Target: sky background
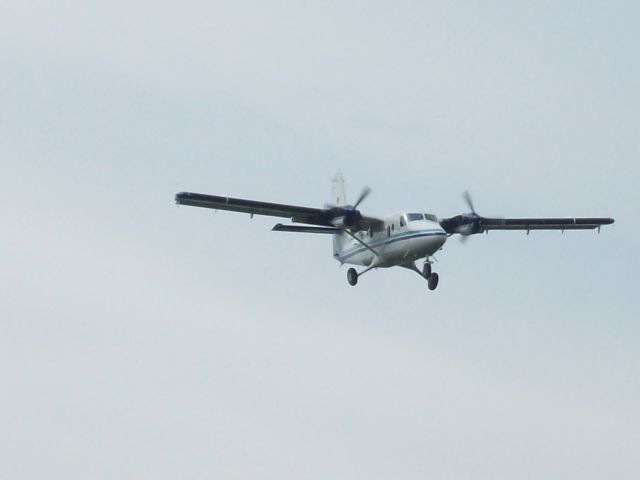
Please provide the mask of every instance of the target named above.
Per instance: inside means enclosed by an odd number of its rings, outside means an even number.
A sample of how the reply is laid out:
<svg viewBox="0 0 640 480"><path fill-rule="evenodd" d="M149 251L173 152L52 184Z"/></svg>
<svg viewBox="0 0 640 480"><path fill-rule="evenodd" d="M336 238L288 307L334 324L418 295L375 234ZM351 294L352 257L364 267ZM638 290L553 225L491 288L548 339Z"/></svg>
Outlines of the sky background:
<svg viewBox="0 0 640 480"><path fill-rule="evenodd" d="M0 242L0 477L18 479L257 478L636 479L640 473L639 191L640 123L640 3L632 1L315 2L69 1L4 2L0 7L0 148L3 231ZM270 232L275 220L173 205L173 195L183 190L313 206L329 201L330 177L342 168L352 200L366 184L374 190L361 208L372 215L419 208L445 217L467 210L460 193L469 188L480 214L514 216L612 216L617 222L600 232L496 232L460 243L452 239L437 256L440 286L431 293L422 279L403 269L378 270L363 277L356 288L347 286L345 269L332 260L330 238Z"/></svg>

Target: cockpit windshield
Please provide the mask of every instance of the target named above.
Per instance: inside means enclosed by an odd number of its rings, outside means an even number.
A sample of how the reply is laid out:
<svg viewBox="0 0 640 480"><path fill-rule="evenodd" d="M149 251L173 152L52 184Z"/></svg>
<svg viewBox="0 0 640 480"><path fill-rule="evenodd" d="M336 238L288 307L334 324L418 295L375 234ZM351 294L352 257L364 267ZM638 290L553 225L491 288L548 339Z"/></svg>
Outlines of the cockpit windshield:
<svg viewBox="0 0 640 480"><path fill-rule="evenodd" d="M424 220L434 222L438 222L438 220L436 216L431 214L413 213L407 213L406 216L407 222L420 221Z"/></svg>

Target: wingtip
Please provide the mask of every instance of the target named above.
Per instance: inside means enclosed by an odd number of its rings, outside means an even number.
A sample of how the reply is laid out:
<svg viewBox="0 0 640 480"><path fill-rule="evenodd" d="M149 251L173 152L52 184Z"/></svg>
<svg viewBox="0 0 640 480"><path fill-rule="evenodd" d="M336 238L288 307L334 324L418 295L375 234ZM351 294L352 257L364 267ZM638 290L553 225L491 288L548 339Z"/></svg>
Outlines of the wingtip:
<svg viewBox="0 0 640 480"><path fill-rule="evenodd" d="M180 192L175 194L175 203L181 203L181 201L189 197L190 193L188 192Z"/></svg>

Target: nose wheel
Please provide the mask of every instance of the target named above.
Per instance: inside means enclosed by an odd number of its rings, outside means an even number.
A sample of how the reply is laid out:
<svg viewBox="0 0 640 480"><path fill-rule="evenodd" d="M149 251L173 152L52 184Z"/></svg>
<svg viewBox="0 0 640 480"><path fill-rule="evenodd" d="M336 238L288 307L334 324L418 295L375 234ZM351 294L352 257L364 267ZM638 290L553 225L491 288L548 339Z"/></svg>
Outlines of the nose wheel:
<svg viewBox="0 0 640 480"><path fill-rule="evenodd" d="M432 272L432 267L430 263L426 263L426 261L423 266L423 276L427 279L431 276Z"/></svg>
<svg viewBox="0 0 640 480"><path fill-rule="evenodd" d="M424 277L428 283L428 288L432 291L436 289L439 281L439 275L432 271L432 267L430 263L425 262L422 273Z"/></svg>
<svg viewBox="0 0 640 480"><path fill-rule="evenodd" d="M438 274L434 272L429 276L427 280L428 284L428 288L433 291L434 290L435 290L438 284L439 280L439 276Z"/></svg>

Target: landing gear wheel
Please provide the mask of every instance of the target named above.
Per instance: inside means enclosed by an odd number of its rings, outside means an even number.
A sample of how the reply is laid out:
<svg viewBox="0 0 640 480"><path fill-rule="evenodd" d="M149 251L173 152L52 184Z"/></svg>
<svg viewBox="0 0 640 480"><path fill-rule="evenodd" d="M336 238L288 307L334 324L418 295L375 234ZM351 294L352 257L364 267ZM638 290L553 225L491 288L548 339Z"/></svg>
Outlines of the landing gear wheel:
<svg viewBox="0 0 640 480"><path fill-rule="evenodd" d="M428 287L431 291L435 290L438 284L439 278L438 274L434 272L428 277Z"/></svg>
<svg viewBox="0 0 640 480"><path fill-rule="evenodd" d="M424 278L429 279L429 276L430 278L432 272L432 268L430 263L424 263L423 270L423 274Z"/></svg>
<svg viewBox="0 0 640 480"><path fill-rule="evenodd" d="M355 286L357 283L358 279L358 275L357 271L353 268L349 268L347 272L347 278L348 282L351 286Z"/></svg>

